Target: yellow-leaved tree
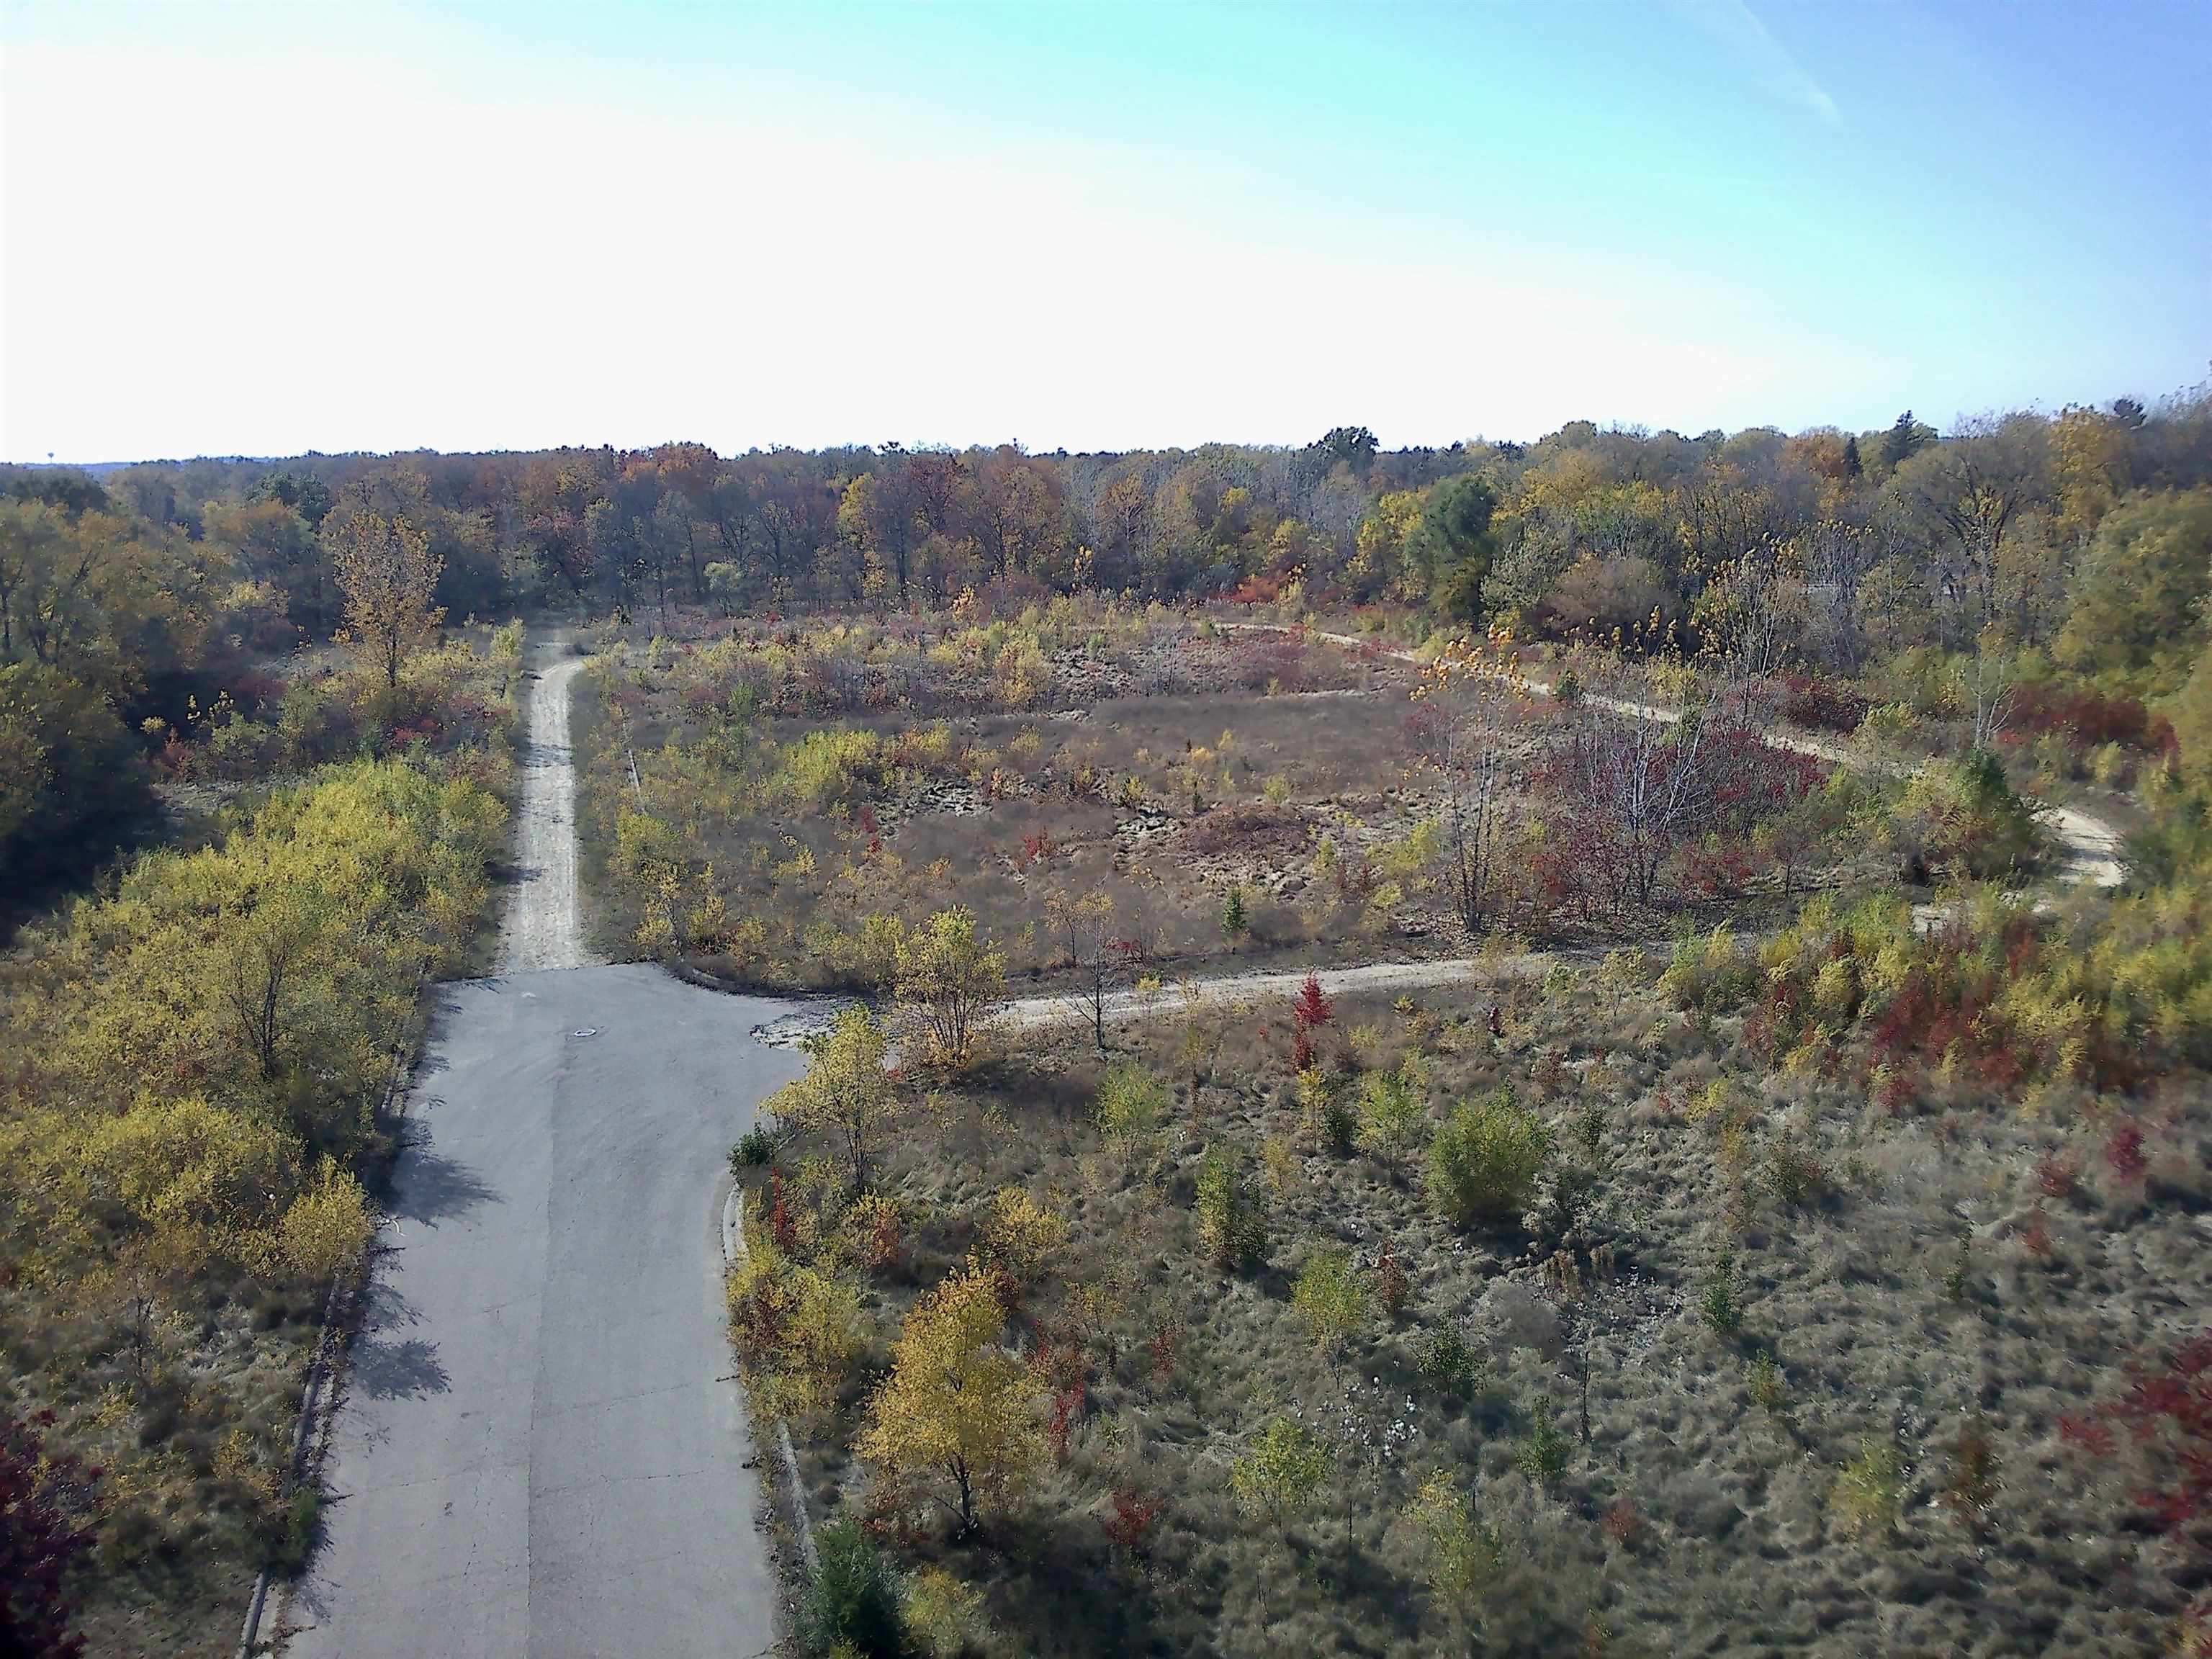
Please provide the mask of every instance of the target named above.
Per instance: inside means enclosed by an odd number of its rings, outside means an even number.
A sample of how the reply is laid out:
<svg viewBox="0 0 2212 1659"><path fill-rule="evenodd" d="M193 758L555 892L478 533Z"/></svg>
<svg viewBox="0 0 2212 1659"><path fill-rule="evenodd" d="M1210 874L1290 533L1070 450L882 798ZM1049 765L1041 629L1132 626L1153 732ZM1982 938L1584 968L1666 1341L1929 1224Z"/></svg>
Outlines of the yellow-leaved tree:
<svg viewBox="0 0 2212 1659"><path fill-rule="evenodd" d="M888 1038L867 1009L855 1006L842 1012L830 1031L811 1041L808 1072L770 1098L766 1109L790 1124L842 1140L856 1190L866 1185L868 1151L878 1133L896 1114L898 1103L885 1063Z"/></svg>
<svg viewBox="0 0 2212 1659"><path fill-rule="evenodd" d="M892 1370L872 1401L869 1423L855 1449L895 1483L919 1485L954 1515L960 1534L974 1530L981 1505L1000 1504L1019 1494L1043 1460L1045 1446L1038 1393L1027 1366L1000 1343L1006 1318L993 1273L973 1263L940 1283L909 1310L894 1348Z"/></svg>
<svg viewBox="0 0 2212 1659"><path fill-rule="evenodd" d="M432 631L445 614L433 602L444 558L431 548L428 532L404 516L380 513L364 499L348 502L326 520L320 532L345 598L346 625L351 637L383 674L387 687L397 687L400 665L409 649Z"/></svg>
<svg viewBox="0 0 2212 1659"><path fill-rule="evenodd" d="M897 945L896 993L898 1003L915 1016L930 1060L957 1070L973 1060L982 1029L1006 994L1006 960L1004 951L980 935L973 912L963 906L935 912L924 925L906 935Z"/></svg>

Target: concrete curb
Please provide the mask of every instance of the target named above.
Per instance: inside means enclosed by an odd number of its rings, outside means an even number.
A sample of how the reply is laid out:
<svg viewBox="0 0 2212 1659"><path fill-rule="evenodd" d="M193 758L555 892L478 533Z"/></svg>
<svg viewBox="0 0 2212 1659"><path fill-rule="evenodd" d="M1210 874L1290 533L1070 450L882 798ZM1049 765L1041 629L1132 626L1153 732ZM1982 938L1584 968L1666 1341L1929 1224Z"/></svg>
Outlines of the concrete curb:
<svg viewBox="0 0 2212 1659"><path fill-rule="evenodd" d="M802 1490L795 1452L787 1425L780 1420L775 1426L775 1435L795 1529L810 1578L819 1573L819 1563L810 1516ZM725 1200L721 1220L722 1249L726 1268L733 1268L747 1254L741 1223L740 1212L743 1188L733 1181Z"/></svg>

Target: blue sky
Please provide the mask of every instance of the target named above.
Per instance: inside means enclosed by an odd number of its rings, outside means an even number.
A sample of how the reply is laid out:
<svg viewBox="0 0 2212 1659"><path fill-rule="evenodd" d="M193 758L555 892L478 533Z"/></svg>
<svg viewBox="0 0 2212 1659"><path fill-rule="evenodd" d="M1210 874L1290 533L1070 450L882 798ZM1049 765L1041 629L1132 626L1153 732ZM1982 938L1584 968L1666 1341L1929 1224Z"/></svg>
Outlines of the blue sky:
<svg viewBox="0 0 2212 1659"><path fill-rule="evenodd" d="M615 442L1020 441L1038 448L1306 440L1338 421L1368 423L1389 443L1537 434L1573 417L1680 428L1882 424L1907 404L1938 422L1990 407L2156 395L2204 377L2212 351L2212 5L1641 3L1290 5L135 5L15 0L0 25L5 196L0 202L0 456L9 459Z"/></svg>

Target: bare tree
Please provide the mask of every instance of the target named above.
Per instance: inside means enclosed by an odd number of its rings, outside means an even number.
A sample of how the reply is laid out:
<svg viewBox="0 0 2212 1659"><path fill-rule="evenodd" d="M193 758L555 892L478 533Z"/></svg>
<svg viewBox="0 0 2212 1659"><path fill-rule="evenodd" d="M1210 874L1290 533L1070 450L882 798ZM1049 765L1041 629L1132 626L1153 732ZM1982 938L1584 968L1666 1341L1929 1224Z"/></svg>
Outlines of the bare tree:
<svg viewBox="0 0 2212 1659"><path fill-rule="evenodd" d="M1142 951L1136 941L1118 936L1116 904L1110 890L1096 884L1078 894L1057 890L1047 896L1047 921L1067 961L1079 974L1083 996L1093 1017L1094 1039L1100 1052L1104 1053L1103 1011L1109 998L1128 978Z"/></svg>

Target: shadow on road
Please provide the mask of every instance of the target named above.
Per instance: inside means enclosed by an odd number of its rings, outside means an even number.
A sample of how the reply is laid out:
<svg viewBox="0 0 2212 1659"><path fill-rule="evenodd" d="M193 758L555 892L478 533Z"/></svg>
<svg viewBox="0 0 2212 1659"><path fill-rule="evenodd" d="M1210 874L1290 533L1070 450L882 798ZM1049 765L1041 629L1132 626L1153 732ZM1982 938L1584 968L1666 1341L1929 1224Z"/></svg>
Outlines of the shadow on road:
<svg viewBox="0 0 2212 1659"><path fill-rule="evenodd" d="M434 1342L411 1338L389 1343L376 1338L364 1338L356 1347L351 1364L353 1386L370 1397L380 1399L421 1397L447 1392L451 1379Z"/></svg>
<svg viewBox="0 0 2212 1659"><path fill-rule="evenodd" d="M391 1210L399 1219L434 1225L441 1220L457 1217L478 1204L497 1198L497 1191L483 1180L473 1169L434 1150L416 1134L411 1135L399 1158Z"/></svg>

